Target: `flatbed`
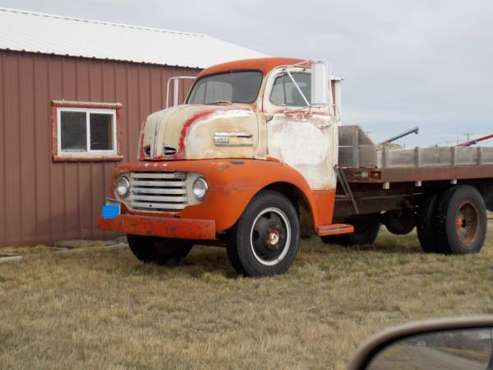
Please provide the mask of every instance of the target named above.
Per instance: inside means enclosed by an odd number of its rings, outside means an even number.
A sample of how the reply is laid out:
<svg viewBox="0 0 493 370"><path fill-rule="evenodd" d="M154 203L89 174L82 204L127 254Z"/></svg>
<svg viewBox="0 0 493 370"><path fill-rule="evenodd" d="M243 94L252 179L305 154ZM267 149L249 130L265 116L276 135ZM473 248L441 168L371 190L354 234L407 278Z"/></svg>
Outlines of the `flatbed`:
<svg viewBox="0 0 493 370"><path fill-rule="evenodd" d="M461 202L468 205L471 196L477 198L478 204L474 205L474 217L470 221L469 230L476 230L480 222L484 225L484 209L493 210L493 147L465 147L459 146L404 149L391 149L384 147L377 147L359 126L341 126L339 130L339 177L334 218L338 222L347 222L373 231L360 239L355 235L342 237L347 242L372 240L378 222L385 224L390 231L396 234L406 234L417 226L421 242L425 250L442 251L439 241L432 239L433 229L440 230L446 212L460 225L462 204L457 205L458 209L447 209L448 196L455 191L463 191L469 194Z"/></svg>

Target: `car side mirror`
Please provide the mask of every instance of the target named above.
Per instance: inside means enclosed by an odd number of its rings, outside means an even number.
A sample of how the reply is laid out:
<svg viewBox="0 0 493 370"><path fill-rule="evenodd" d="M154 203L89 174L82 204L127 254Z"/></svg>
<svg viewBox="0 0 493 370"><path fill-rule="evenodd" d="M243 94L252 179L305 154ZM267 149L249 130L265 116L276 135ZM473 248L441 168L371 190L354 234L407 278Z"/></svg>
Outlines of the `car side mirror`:
<svg viewBox="0 0 493 370"><path fill-rule="evenodd" d="M349 367L350 370L377 370L404 369L425 370L442 369L493 370L493 316L467 318L434 320L413 323L388 330L372 338L358 350Z"/></svg>

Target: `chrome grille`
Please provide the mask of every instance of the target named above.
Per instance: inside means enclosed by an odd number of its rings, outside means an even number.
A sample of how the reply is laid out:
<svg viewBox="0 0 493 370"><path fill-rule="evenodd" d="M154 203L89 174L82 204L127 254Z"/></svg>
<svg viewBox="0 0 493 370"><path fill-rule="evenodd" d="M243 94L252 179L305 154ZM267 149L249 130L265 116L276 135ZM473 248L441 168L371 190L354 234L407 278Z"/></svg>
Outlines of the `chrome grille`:
<svg viewBox="0 0 493 370"><path fill-rule="evenodd" d="M187 204L186 173L178 172L134 172L130 174L131 189L131 193L128 199L130 207L134 209L145 210L172 211L180 210L185 208Z"/></svg>

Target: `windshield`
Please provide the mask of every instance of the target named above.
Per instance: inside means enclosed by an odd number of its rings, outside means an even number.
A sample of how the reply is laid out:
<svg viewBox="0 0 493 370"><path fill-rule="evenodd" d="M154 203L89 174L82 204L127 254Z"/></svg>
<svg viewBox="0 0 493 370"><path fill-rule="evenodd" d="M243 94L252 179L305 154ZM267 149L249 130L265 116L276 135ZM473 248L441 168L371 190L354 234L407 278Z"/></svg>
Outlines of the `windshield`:
<svg viewBox="0 0 493 370"><path fill-rule="evenodd" d="M258 71L241 71L239 72L231 72L212 75L203 77L196 82L193 87L188 100L188 104L204 104L227 103L252 103L256 100L262 80L262 73Z"/></svg>

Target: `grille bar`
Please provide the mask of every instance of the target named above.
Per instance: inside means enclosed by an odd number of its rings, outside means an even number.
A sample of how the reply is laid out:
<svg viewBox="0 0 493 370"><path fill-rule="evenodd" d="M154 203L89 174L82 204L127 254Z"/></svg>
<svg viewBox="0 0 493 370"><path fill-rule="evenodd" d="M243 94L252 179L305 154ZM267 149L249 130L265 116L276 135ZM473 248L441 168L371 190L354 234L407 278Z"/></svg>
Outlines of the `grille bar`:
<svg viewBox="0 0 493 370"><path fill-rule="evenodd" d="M186 205L178 203L174 204L171 203L167 204L161 203L139 202L132 202L134 210L135 209L143 209L150 210L154 209L161 210L179 210L184 209Z"/></svg>
<svg viewBox="0 0 493 370"><path fill-rule="evenodd" d="M131 178L136 180L141 179L185 179L187 174L183 173L169 172L165 173L159 172L160 173L138 172L133 172L135 173L131 173Z"/></svg>
<svg viewBox="0 0 493 370"><path fill-rule="evenodd" d="M139 188L133 191L136 195L139 194L145 195L149 194L170 195L179 195L186 194L186 189L184 188L151 188L147 187L145 188Z"/></svg>
<svg viewBox="0 0 493 370"><path fill-rule="evenodd" d="M131 183L136 187L181 187L185 186L185 182L183 181L169 181L147 180L145 181L141 180L136 180Z"/></svg>
<svg viewBox="0 0 493 370"><path fill-rule="evenodd" d="M187 204L186 173L176 172L134 172L130 174L131 188L131 193L128 199L129 204L131 208L141 210L177 211L185 208Z"/></svg>
<svg viewBox="0 0 493 370"><path fill-rule="evenodd" d="M168 202L179 203L186 202L187 198L184 196L165 196L145 195L138 194L130 196L131 201L132 200L142 201L163 202Z"/></svg>

